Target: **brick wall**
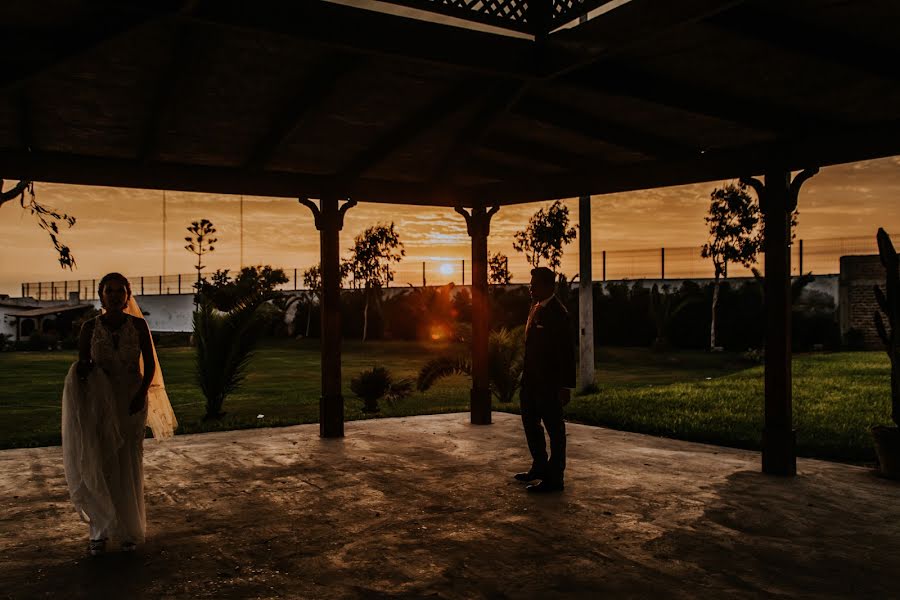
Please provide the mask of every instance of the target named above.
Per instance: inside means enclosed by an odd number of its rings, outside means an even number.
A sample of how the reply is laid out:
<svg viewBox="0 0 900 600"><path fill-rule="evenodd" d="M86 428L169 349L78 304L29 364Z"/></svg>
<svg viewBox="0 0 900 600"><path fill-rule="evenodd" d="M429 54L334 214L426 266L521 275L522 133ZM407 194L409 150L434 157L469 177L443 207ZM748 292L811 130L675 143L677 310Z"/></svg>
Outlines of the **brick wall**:
<svg viewBox="0 0 900 600"><path fill-rule="evenodd" d="M841 333L845 340L847 332L852 328L862 332L866 349L879 349L883 347L874 326L873 314L878 307L873 290L874 285L884 286L885 273L877 254L866 256L844 256L840 258L839 299L839 314Z"/></svg>

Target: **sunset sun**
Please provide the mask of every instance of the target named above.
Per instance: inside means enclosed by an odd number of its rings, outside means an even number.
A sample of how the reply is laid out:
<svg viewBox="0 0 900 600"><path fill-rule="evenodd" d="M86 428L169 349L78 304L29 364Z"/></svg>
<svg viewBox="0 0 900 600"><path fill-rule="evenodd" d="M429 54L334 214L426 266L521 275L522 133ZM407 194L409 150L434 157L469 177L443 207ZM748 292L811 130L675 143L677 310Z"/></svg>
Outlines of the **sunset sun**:
<svg viewBox="0 0 900 600"><path fill-rule="evenodd" d="M439 272L443 275L449 275L453 274L454 270L453 264L449 263L443 263L439 268Z"/></svg>

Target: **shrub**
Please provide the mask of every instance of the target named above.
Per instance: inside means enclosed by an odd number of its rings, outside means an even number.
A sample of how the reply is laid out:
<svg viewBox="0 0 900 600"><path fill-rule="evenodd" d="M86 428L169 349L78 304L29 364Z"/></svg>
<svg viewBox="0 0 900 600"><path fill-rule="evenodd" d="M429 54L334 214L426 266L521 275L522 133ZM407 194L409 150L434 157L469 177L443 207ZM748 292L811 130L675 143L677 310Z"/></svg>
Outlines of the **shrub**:
<svg viewBox="0 0 900 600"><path fill-rule="evenodd" d="M400 400L410 394L412 390L412 381L405 379L394 382L390 373L385 367L375 367L369 370L363 371L356 377L352 379L350 387L354 394L363 401L362 412L371 413L376 413L380 411L379 400L383 399L390 403Z"/></svg>

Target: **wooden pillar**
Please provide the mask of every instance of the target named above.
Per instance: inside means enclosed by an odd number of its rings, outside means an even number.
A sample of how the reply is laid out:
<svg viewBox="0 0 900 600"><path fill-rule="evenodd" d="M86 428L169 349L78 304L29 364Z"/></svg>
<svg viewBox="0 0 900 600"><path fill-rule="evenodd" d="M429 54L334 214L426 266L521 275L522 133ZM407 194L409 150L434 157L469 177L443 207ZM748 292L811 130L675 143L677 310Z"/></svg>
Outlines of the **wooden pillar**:
<svg viewBox="0 0 900 600"><path fill-rule="evenodd" d="M591 215L590 196L580 196L579 201L579 347L579 390L585 390L595 385L594 351L593 321L592 270Z"/></svg>
<svg viewBox="0 0 900 600"><path fill-rule="evenodd" d="M356 205L355 201L349 200L339 207L337 197L321 198L319 207L305 197L298 200L313 212L315 224L320 233L320 254L322 285L321 324L320 344L321 356L320 437L344 437L344 405L341 390L341 330L340 307L340 233L346 211Z"/></svg>
<svg viewBox="0 0 900 600"><path fill-rule="evenodd" d="M472 424L491 424L491 397L488 374L489 334L488 277L488 262L487 241L490 231L490 222L493 215L500 209L497 205L487 211L483 205L473 208L470 214L460 207L454 209L466 219L468 233L472 240L472 265L471 269L472 305L472 387L470 395L470 419Z"/></svg>
<svg viewBox="0 0 900 600"><path fill-rule="evenodd" d="M796 435L792 422L791 280L791 216L797 205L797 198L801 184L816 173L818 169L804 170L792 182L790 171L782 168L771 168L766 171L764 184L758 180L750 178L741 179L756 190L764 218L765 288L766 339L765 346L765 422L762 437L762 469L764 473L778 475L796 475Z"/></svg>

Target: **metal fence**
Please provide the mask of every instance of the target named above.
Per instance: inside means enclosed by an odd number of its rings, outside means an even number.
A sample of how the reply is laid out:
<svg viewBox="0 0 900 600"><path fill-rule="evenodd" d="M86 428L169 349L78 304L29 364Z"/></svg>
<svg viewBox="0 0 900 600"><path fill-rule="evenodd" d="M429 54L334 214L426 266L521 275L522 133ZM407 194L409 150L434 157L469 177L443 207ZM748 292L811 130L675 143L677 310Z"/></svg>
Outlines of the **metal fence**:
<svg viewBox="0 0 900 600"><path fill-rule="evenodd" d="M595 250L593 256L593 277L594 281L649 279L679 279L710 278L714 276L712 261L700 257L700 246L624 250ZM878 254L874 236L864 237L806 240L796 240L792 246L792 274L811 273L818 275L839 273L840 256ZM464 285L471 282L470 262L464 259L452 260L421 260L408 256L397 268L394 285L433 285L455 281ZM97 278L63 281L22 283L22 296L43 300L66 300L71 292L78 291L81 300L97 300ZM197 273L141 276L128 277L135 295L193 294ZM285 268L288 282L278 287L284 291L303 290L303 268ZM513 265L514 282L525 282L528 278L520 275L528 272L522 257L511 257L511 261L518 260L522 265ZM577 273L577 252L570 252L563 264L563 272ZM728 265L728 277L750 276L752 271L739 265ZM346 283L349 288L356 287L357 283L351 279ZM764 271L761 258L756 266L759 271Z"/></svg>

